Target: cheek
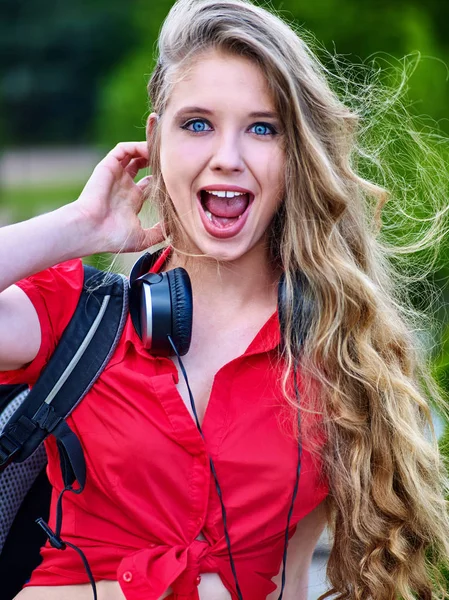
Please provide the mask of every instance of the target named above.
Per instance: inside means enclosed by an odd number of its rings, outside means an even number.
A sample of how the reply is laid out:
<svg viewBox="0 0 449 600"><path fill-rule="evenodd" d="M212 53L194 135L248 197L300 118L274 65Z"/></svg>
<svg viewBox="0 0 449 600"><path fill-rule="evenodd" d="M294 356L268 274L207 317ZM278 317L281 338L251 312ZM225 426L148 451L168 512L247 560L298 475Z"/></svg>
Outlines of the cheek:
<svg viewBox="0 0 449 600"><path fill-rule="evenodd" d="M265 162L266 166L265 175L265 181L276 196L282 196L282 192L284 187L285 169L285 158L284 153L281 149L277 148L270 152Z"/></svg>
<svg viewBox="0 0 449 600"><path fill-rule="evenodd" d="M266 203L266 216L271 219L278 209L282 202L284 196L285 180L285 164L284 153L281 151L276 151L271 153L270 159L267 163L265 178L266 188L268 188L269 192L265 197Z"/></svg>
<svg viewBox="0 0 449 600"><path fill-rule="evenodd" d="M160 154L161 160L161 171L169 194L175 190L190 188L201 168L202 162L202 157L198 145L191 141L179 140L174 139L170 143L161 145L161 150Z"/></svg>

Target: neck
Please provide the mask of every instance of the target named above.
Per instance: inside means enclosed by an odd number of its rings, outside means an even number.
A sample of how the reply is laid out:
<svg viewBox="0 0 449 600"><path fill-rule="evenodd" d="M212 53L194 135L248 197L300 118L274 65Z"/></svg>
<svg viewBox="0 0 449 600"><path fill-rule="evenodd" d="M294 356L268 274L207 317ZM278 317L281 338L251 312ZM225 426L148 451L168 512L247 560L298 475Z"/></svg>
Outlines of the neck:
<svg viewBox="0 0 449 600"><path fill-rule="evenodd" d="M256 247L235 261L226 261L220 262L207 257L187 257L175 252L171 257L168 268L183 267L188 271L192 285L194 303L212 311L235 309L245 311L257 306L262 306L275 312L277 301L277 288L280 275L280 270L273 267L265 247Z"/></svg>

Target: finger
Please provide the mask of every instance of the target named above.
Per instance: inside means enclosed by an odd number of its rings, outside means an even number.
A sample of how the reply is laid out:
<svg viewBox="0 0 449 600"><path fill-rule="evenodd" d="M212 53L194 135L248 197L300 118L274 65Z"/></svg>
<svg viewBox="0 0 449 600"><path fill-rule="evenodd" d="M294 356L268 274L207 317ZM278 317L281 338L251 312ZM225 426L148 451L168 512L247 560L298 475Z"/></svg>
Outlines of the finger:
<svg viewBox="0 0 449 600"><path fill-rule="evenodd" d="M145 157L134 157L130 155L128 155L120 162L121 166L125 169L134 161L141 161L143 165L142 169L144 166L148 166L149 162L149 159Z"/></svg>
<svg viewBox="0 0 449 600"><path fill-rule="evenodd" d="M165 231L162 223L158 222L157 224L150 228L144 230L144 238L143 243L142 250L163 242L166 238Z"/></svg>
<svg viewBox="0 0 449 600"><path fill-rule="evenodd" d="M148 160L145 158L134 158L136 159L132 159L128 166L126 168L126 172L130 175L132 179L134 179L139 171L144 168L148 167Z"/></svg>
<svg viewBox="0 0 449 600"><path fill-rule="evenodd" d="M148 175L139 180L136 184L141 190L143 192L145 191L150 184L152 179L152 175Z"/></svg>
<svg viewBox="0 0 449 600"><path fill-rule="evenodd" d="M121 165L123 169L127 169L126 168L133 159L134 158L130 155L128 155L120 161L120 165Z"/></svg>
<svg viewBox="0 0 449 600"><path fill-rule="evenodd" d="M128 157L135 158L140 157L144 157L148 159L149 155L147 142L143 141L144 142L120 142L109 154L113 156L116 160L121 161Z"/></svg>
<svg viewBox="0 0 449 600"><path fill-rule="evenodd" d="M121 142L105 156L102 162L105 166L109 166L113 167L118 162L122 168L126 168L132 159L137 158L142 158L149 159L149 154L148 147L146 142Z"/></svg>

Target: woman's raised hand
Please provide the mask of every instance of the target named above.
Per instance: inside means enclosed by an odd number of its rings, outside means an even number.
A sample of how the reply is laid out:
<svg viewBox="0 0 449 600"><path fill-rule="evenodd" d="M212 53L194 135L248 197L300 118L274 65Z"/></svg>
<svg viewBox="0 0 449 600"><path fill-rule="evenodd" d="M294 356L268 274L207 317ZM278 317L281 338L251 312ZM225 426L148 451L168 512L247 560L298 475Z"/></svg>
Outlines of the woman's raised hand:
<svg viewBox="0 0 449 600"><path fill-rule="evenodd" d="M97 252L128 252L141 251L164 240L164 236L160 224L148 229L143 228L138 215L146 198L144 192L152 177L145 177L135 184L134 179L138 171L148 166L149 157L147 142L121 142L96 166L78 200L71 205L82 213L83 219L95 229L98 246Z"/></svg>

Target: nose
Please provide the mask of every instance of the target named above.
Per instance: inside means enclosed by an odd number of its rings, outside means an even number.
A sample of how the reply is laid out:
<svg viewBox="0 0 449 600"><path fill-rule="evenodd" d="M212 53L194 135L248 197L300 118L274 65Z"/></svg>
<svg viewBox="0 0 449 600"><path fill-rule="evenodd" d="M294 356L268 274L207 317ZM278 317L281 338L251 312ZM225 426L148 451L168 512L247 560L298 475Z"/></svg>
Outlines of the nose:
<svg viewBox="0 0 449 600"><path fill-rule="evenodd" d="M231 133L224 133L216 138L216 143L213 148L213 152L210 161L209 166L213 171L226 172L240 172L244 170L244 162L242 154L241 142L238 138L238 136Z"/></svg>

